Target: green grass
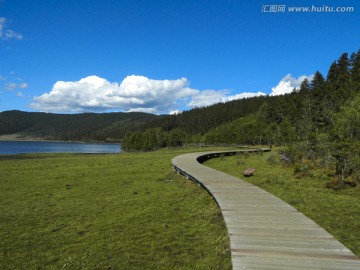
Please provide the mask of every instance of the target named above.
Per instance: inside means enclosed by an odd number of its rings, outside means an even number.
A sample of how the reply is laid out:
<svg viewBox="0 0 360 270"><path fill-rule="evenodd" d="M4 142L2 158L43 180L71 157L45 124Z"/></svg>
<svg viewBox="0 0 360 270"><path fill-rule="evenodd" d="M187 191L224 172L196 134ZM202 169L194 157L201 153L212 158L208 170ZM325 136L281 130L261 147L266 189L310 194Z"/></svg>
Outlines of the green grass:
<svg viewBox="0 0 360 270"><path fill-rule="evenodd" d="M267 163L267 157L272 153L265 153L263 154L239 155L210 160L203 164L245 180L268 191L278 197L290 204L309 217L339 240L360 258L360 194L359 189L350 188L338 191L324 188L325 184L329 179L319 172L315 171L313 177L295 177L293 167L286 167ZM241 173L248 167L257 169L252 177L244 178Z"/></svg>
<svg viewBox="0 0 360 270"><path fill-rule="evenodd" d="M49 154L0 156L0 269L231 269L231 263L227 231L220 212L214 200L203 190L195 184L172 172L171 160L174 156L187 152L193 152L194 148L185 150L163 150L150 153L127 153L103 155L61 154Z"/></svg>

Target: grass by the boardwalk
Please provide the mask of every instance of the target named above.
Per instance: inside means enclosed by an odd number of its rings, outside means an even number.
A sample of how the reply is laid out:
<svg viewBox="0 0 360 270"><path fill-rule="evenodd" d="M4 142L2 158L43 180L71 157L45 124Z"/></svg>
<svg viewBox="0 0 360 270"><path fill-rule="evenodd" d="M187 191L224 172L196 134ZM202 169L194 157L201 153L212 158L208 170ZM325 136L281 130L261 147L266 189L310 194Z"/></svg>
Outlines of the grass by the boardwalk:
<svg viewBox="0 0 360 270"><path fill-rule="evenodd" d="M344 190L336 191L324 188L325 184L329 180L320 173L314 177L303 177L299 178L294 175L294 168L271 164L266 163L267 157L272 153L264 153L263 155L253 154L246 156L239 155L209 160L203 164L245 180L268 191L278 197L290 204L316 222L339 240L360 258L360 194L359 189L350 188ZM256 168L254 175L245 179L242 174L246 168Z"/></svg>
<svg viewBox="0 0 360 270"><path fill-rule="evenodd" d="M0 269L231 269L231 264L227 232L219 209L208 193L184 177L178 176L171 170L171 158L190 150L165 150L149 153L125 153L110 155L43 154L33 155L0 156Z"/></svg>

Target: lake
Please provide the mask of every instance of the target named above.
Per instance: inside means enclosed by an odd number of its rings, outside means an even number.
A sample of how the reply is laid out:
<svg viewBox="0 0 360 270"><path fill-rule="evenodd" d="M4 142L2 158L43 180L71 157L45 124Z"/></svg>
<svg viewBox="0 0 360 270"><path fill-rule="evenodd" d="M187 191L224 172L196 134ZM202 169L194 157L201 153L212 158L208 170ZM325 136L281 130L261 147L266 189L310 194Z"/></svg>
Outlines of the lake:
<svg viewBox="0 0 360 270"><path fill-rule="evenodd" d="M27 141L0 141L0 154L9 154L32 153L95 153L117 153L121 152L121 144L94 143L84 143L62 142L49 142Z"/></svg>

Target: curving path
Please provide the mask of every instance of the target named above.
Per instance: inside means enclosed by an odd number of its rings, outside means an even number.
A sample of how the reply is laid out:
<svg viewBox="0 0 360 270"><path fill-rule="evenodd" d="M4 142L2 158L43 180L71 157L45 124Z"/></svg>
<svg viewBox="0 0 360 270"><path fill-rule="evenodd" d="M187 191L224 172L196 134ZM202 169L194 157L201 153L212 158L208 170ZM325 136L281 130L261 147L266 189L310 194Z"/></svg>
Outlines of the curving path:
<svg viewBox="0 0 360 270"><path fill-rule="evenodd" d="M200 163L208 159L222 155L233 155L240 151L221 151L217 152L207 152L186 154L175 157L172 161L175 170L196 182L209 192L216 201L221 209L229 234L233 269L264 269L285 270L298 269L355 270L360 270L360 260L347 248L314 222L288 204L271 194L251 184L237 178L204 166ZM243 152L255 150L239 150Z"/></svg>

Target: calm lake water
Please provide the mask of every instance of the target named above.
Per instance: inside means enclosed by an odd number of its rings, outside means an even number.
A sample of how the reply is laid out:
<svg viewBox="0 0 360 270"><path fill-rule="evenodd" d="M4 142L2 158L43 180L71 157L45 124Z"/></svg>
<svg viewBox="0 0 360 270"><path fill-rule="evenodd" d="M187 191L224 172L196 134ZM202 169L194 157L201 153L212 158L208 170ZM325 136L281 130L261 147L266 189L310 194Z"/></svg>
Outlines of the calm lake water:
<svg viewBox="0 0 360 270"><path fill-rule="evenodd" d="M8 141L0 141L0 154L9 154L32 153L89 153L117 153L121 152L121 144L90 143L82 143L60 142L42 142Z"/></svg>

